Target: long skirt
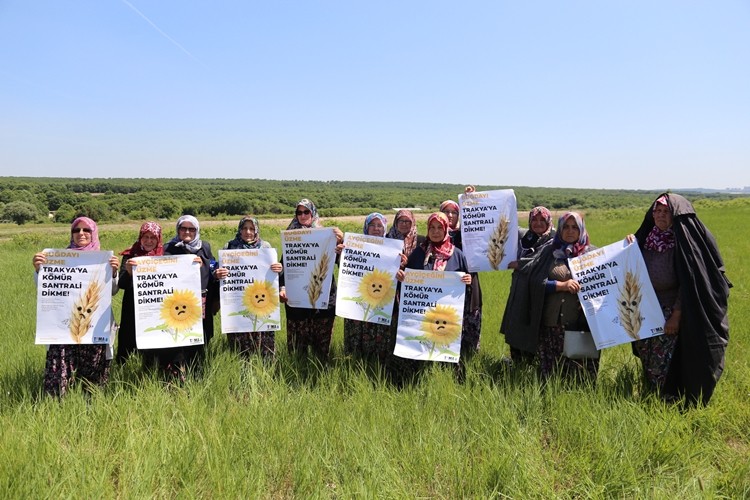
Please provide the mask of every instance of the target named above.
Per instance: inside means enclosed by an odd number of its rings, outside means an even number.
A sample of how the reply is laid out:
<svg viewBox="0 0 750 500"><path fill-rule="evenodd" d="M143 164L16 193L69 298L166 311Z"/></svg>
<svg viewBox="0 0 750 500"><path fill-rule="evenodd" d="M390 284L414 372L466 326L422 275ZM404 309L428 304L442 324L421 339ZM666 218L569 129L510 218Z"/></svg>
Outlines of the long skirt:
<svg viewBox="0 0 750 500"><path fill-rule="evenodd" d="M571 359L563 356L564 338L564 326L546 327L542 326L539 332L538 346L539 372L540 376L544 381L557 372L567 378L571 378L583 381L595 381L598 371L599 359Z"/></svg>
<svg viewBox="0 0 750 500"><path fill-rule="evenodd" d="M293 319L287 318L287 345L289 353L304 354L308 348L322 361L327 361L328 359L335 318L335 316L315 316L310 318L300 319Z"/></svg>
<svg viewBox="0 0 750 500"><path fill-rule="evenodd" d="M107 345L75 345L50 345L47 352L44 379L44 390L47 394L61 398L77 380L81 379L95 386L102 387L107 384L111 362L106 357Z"/></svg>
<svg viewBox="0 0 750 500"><path fill-rule="evenodd" d="M227 333L227 339L231 350L239 353L241 357L248 359L254 354L259 353L262 358L268 360L273 360L275 353L275 332L271 331L266 331L262 332L253 332Z"/></svg>
<svg viewBox="0 0 750 500"><path fill-rule="evenodd" d="M661 392L664 386L678 337L677 335L662 335L642 340L634 341L634 349L641 361L645 377L651 389Z"/></svg>
<svg viewBox="0 0 750 500"><path fill-rule="evenodd" d="M344 326L344 350L345 354L363 358L376 358L383 362L392 351L391 346L391 326L349 319L345 319Z"/></svg>

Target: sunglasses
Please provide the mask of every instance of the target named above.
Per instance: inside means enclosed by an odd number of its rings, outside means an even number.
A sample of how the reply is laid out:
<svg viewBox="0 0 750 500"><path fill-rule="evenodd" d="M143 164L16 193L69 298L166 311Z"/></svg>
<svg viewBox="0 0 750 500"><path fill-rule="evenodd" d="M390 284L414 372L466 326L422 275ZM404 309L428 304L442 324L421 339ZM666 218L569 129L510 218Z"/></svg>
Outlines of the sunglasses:
<svg viewBox="0 0 750 500"><path fill-rule="evenodd" d="M74 234L82 232L87 233L91 233L92 231L91 229L87 228L75 228L71 229L71 234Z"/></svg>
<svg viewBox="0 0 750 500"><path fill-rule="evenodd" d="M298 210L294 213L298 216L305 214L303 215L308 215L312 212L309 210Z"/></svg>
<svg viewBox="0 0 750 500"><path fill-rule="evenodd" d="M179 231L190 232L196 232L196 228L190 227L179 227Z"/></svg>

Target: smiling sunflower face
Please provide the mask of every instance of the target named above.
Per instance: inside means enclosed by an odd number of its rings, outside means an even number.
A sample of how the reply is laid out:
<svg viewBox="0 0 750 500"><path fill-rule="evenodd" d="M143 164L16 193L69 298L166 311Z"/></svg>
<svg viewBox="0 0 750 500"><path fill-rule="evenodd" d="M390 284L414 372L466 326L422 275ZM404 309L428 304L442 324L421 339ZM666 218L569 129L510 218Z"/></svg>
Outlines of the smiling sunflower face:
<svg viewBox="0 0 750 500"><path fill-rule="evenodd" d="M269 317L275 310L279 303L278 292L271 282L265 281L256 281L246 288L243 297L243 303L251 314L257 317Z"/></svg>
<svg viewBox="0 0 750 500"><path fill-rule="evenodd" d="M164 320L168 327L176 331L183 331L190 330L194 324L201 320L202 316L202 308L200 299L190 290L177 290L165 298L161 310L161 318Z"/></svg>
<svg viewBox="0 0 750 500"><path fill-rule="evenodd" d="M428 310L422 323L421 329L425 334L426 339L440 345L449 345L453 342L458 339L461 333L461 326L459 323L459 315L454 307L442 305L437 305L436 307Z"/></svg>
<svg viewBox="0 0 750 500"><path fill-rule="evenodd" d="M387 304L395 296L395 289L393 285L393 279L387 272L376 269L365 275L361 281L358 290L363 300L372 307L379 308Z"/></svg>

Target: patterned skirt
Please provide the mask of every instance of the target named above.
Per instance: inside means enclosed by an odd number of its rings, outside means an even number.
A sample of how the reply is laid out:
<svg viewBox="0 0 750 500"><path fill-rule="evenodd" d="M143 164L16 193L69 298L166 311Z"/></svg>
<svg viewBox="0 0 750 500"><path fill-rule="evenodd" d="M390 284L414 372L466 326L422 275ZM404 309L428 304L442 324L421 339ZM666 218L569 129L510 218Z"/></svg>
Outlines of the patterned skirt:
<svg viewBox="0 0 750 500"><path fill-rule="evenodd" d="M335 318L335 316L316 316L302 319L293 319L287 318L287 346L290 354L304 354L308 348L322 361L327 361L329 353Z"/></svg>
<svg viewBox="0 0 750 500"><path fill-rule="evenodd" d="M564 326L547 327L542 326L539 331L538 348L537 354L539 361L539 376L544 380L557 373L566 378L576 379L582 381L595 381L598 371L599 359L571 359L563 356L564 338Z"/></svg>
<svg viewBox="0 0 750 500"><path fill-rule="evenodd" d="M227 333L227 339L231 350L239 353L242 358L249 359L252 354L259 353L263 359L272 360L275 355L275 332L270 331L264 332L253 332Z"/></svg>
<svg viewBox="0 0 750 500"><path fill-rule="evenodd" d="M391 326L349 319L345 319L344 324L344 352L345 354L363 358L376 358L383 362L392 351L391 340Z"/></svg>
<svg viewBox="0 0 750 500"><path fill-rule="evenodd" d="M103 345L50 345L47 352L44 379L44 390L47 394L61 398L79 378L94 386L104 387L108 380L111 360L106 359L107 346Z"/></svg>

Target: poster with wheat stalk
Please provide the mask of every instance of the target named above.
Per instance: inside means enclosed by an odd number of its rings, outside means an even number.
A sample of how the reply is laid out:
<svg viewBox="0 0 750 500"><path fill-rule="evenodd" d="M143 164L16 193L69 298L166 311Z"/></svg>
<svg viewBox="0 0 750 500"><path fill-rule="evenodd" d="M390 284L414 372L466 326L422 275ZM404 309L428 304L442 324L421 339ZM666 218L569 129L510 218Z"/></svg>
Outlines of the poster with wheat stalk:
<svg viewBox="0 0 750 500"><path fill-rule="evenodd" d="M323 309L328 308L329 296L333 278L334 267L336 258L336 236L333 228L317 228L281 231L284 270L283 274L288 306L311 309Z"/></svg>
<svg viewBox="0 0 750 500"><path fill-rule="evenodd" d="M594 248L582 255L569 259L571 273L580 286L578 297L597 348L602 349L662 334L664 322L662 311L650 280L643 257L637 244L629 244L626 239L598 248Z"/></svg>
<svg viewBox="0 0 750 500"><path fill-rule="evenodd" d="M41 266L37 276L37 315L36 344L105 344L110 342L112 321L111 296L113 274L109 260L114 254L110 251L80 251L69 249L45 249L47 262Z"/></svg>
<svg viewBox="0 0 750 500"><path fill-rule="evenodd" d="M459 195L461 230L463 248L470 272L506 270L509 262L516 260L518 245L518 216L516 199L513 189L478 192L472 192Z"/></svg>

